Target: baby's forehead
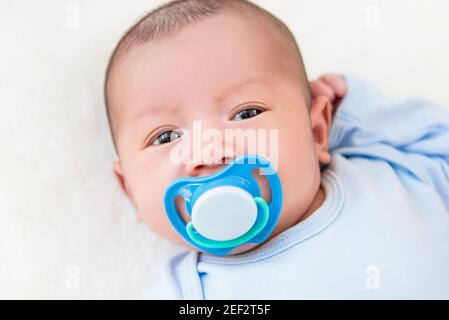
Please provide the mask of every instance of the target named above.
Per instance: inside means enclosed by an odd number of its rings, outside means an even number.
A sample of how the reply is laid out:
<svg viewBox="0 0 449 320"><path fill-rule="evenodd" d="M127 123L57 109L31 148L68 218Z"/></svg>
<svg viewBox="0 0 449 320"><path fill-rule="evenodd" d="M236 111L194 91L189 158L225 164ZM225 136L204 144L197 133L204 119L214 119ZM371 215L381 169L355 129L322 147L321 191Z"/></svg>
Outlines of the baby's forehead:
<svg viewBox="0 0 449 320"><path fill-rule="evenodd" d="M265 69L285 63L287 59L279 50L286 53L285 46L279 43L279 39L270 28L264 27L259 24L250 23L238 15L227 15L222 14L202 20L194 24L188 26L176 33L159 39L151 40L134 47L116 62L113 70L122 70L118 72L112 72L110 76L112 82L123 76L123 70L128 71L133 62L138 61L138 68L143 69L140 52L142 48L149 47L154 49L147 51L145 58L146 66L150 69L151 63L159 67L166 66L166 75L177 69L185 68L192 64L196 65L198 69L201 63L213 62L208 71L209 75L200 74L200 70L192 70L191 77L206 76L219 72L220 66L224 64L229 68L237 69L241 66L236 62L248 63L259 62L258 68ZM156 72L155 68L151 68L152 74Z"/></svg>
<svg viewBox="0 0 449 320"><path fill-rule="evenodd" d="M160 104L169 103L166 99L172 101L177 97L185 99L205 94L224 95L229 91L234 91L241 88L249 88L267 83L272 78L276 77L276 64L273 60L277 57L269 52L269 47L262 41L253 41L249 43L250 33L237 35L234 30L240 26L231 26L229 30L220 30L220 25L212 24L209 29L207 23L203 28L199 27L157 42L149 42L135 49L126 56L115 74L115 96L124 100L122 105L135 104L136 100L145 97L150 101L160 101Z"/></svg>

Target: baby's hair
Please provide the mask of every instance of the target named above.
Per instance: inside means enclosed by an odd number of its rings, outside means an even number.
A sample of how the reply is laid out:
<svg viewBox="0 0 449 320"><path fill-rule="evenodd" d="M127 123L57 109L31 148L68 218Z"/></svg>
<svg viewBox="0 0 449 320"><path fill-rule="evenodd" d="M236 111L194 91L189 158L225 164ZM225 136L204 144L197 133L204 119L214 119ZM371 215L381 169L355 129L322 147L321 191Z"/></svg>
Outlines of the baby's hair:
<svg viewBox="0 0 449 320"><path fill-rule="evenodd" d="M208 17L212 17L222 13L229 13L241 16L247 20L255 23L259 21L267 22L278 44L275 49L277 55L275 63L284 72L293 72L303 91L307 108L310 108L311 99L309 83L301 54L298 45L294 36L287 26L275 16L257 5L246 0L175 0L162 5L148 13L131 27L120 39L111 56L107 67L104 85L104 97L109 125L114 146L118 153L115 133L118 120L118 115L111 106L111 80L114 67L123 56L134 48L149 41L161 38L179 32L185 27Z"/></svg>

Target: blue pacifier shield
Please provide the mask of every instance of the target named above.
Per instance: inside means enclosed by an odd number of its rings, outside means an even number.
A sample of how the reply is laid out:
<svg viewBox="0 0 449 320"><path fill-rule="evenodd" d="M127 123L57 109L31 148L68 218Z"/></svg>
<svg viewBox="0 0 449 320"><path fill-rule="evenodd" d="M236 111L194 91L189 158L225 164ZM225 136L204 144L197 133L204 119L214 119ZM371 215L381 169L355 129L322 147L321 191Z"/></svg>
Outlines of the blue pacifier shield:
<svg viewBox="0 0 449 320"><path fill-rule="evenodd" d="M279 177L269 162L259 155L242 155L236 159L222 170L211 175L197 178L193 177L180 178L172 182L166 189L164 200L164 206L170 221L179 234L188 242L203 251L211 254L225 255L231 252L236 247L246 243L261 243L268 237L273 230L278 220L282 205L282 189ZM268 204L261 196L261 192L258 184L252 173L258 167L266 177L271 187L271 200ZM178 195L184 199L187 211L190 216L190 221L185 224L175 205L175 199Z"/></svg>

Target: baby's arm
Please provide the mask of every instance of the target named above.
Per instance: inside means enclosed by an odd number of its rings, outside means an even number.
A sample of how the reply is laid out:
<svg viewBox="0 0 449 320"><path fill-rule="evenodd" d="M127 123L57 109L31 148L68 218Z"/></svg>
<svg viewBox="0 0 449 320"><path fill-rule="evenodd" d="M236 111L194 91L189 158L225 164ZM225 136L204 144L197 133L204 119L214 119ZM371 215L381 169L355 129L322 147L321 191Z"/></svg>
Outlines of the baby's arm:
<svg viewBox="0 0 449 320"><path fill-rule="evenodd" d="M404 170L411 175L436 189L449 210L449 109L443 107L426 100L414 98L400 99L387 97L381 94L370 84L354 77L333 75L327 75L311 83L312 96L323 94L327 96L338 105L338 110L335 114L330 134L330 152L337 152L347 157L368 157L386 160L396 170ZM340 82L347 82L345 86Z"/></svg>

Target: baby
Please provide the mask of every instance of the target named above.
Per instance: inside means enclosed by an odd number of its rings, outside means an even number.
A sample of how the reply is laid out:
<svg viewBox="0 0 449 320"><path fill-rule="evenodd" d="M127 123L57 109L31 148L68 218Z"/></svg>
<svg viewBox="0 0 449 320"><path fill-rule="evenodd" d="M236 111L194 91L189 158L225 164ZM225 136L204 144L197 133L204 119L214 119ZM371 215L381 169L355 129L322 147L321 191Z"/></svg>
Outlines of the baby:
<svg viewBox="0 0 449 320"><path fill-rule="evenodd" d="M149 293L150 297L195 299L288 298L449 298L449 139L449 111L424 100L394 100L383 97L368 84L353 77L327 76L309 84L299 49L293 35L281 21L260 7L243 0L181 0L167 3L142 18L122 37L111 57L105 79L105 99L112 136L119 159L114 164L113 170L121 187L136 209L137 217L162 237L191 249L170 260L158 291ZM239 155L259 153L274 166L282 184L282 210L275 226L264 242L240 244L227 255L219 256L203 252L186 241L171 224L164 207L164 196L167 186L178 178L207 176L219 172ZM246 145L246 139L214 142L210 158L204 156L204 149L211 146L210 139L193 145L189 138L200 122L202 132L212 129L220 133L230 130L276 130L276 139L266 142L262 150ZM273 196L266 178L259 173L256 177L263 198L269 202ZM186 224L190 218L183 202L177 200L176 206ZM187 150L180 161L173 161L176 149Z"/></svg>

